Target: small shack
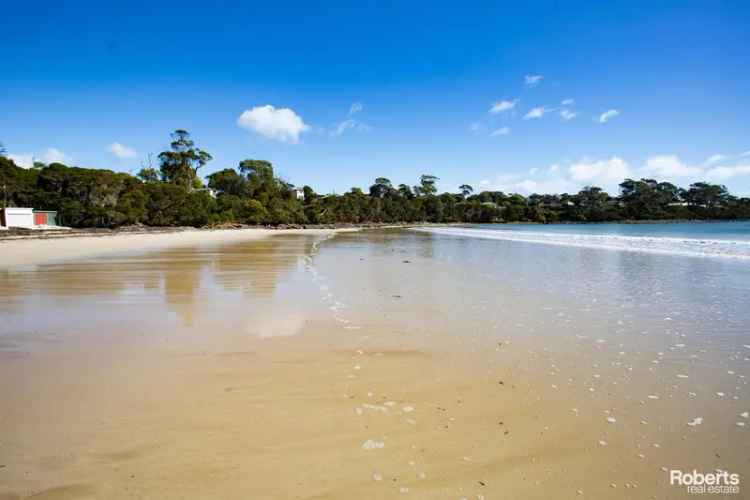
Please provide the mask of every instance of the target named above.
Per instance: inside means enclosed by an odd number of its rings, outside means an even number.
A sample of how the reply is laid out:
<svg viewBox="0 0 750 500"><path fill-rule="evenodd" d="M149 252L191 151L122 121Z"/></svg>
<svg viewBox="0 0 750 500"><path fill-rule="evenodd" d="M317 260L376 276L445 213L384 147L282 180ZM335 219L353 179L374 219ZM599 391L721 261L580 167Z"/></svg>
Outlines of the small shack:
<svg viewBox="0 0 750 500"><path fill-rule="evenodd" d="M30 229L34 227L34 214L32 208L5 207L0 215L0 223L6 227L15 227L28 228Z"/></svg>
<svg viewBox="0 0 750 500"><path fill-rule="evenodd" d="M48 226L57 227L57 211L50 211L34 210L34 226Z"/></svg>
<svg viewBox="0 0 750 500"><path fill-rule="evenodd" d="M62 228L58 225L57 218L57 212L53 211L35 210L31 208L11 207L6 207L0 211L0 226L4 229L13 227L31 229L53 229Z"/></svg>

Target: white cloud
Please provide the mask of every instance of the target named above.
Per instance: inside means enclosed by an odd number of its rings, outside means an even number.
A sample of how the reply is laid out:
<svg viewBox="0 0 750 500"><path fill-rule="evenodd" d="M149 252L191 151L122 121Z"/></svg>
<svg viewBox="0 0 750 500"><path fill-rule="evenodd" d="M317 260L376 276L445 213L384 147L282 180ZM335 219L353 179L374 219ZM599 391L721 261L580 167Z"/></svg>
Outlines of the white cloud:
<svg viewBox="0 0 750 500"><path fill-rule="evenodd" d="M560 103L564 106L572 106L575 104L575 100L571 98L569 98L564 100Z"/></svg>
<svg viewBox="0 0 750 500"><path fill-rule="evenodd" d="M507 135L509 134L511 130L509 127L505 126L494 130L491 134L491 136L498 136Z"/></svg>
<svg viewBox="0 0 750 500"><path fill-rule="evenodd" d="M255 132L265 137L282 142L298 143L300 134L310 129L308 125L304 123L303 119L290 108L276 108L271 105L266 105L252 108L243 112L240 116L237 121L238 126Z"/></svg>
<svg viewBox="0 0 750 500"><path fill-rule="evenodd" d="M619 183L626 178L633 176L633 172L627 162L621 158L614 156L608 159L596 161L584 159L569 165L566 169L562 169L559 164L554 164L544 171L534 168L528 170L528 175L534 177L533 179L522 175L499 175L494 182L487 182L482 188L525 194L537 193L542 194L576 193L585 186L590 185L598 186L613 194L617 193Z"/></svg>
<svg viewBox="0 0 750 500"><path fill-rule="evenodd" d="M619 184L625 179L653 178L659 181L669 181L682 186L701 180L719 183L742 176L750 176L750 164L743 164L732 166L718 166L711 168L684 165L676 155L658 155L648 158L644 165L636 169L632 168L625 160L617 156L613 156L607 159L593 160L585 158L564 167L558 164L552 164L546 169L531 168L524 174L513 174L499 175L494 180L484 179L480 185L482 190L497 190L509 193L515 192L526 195L534 193L545 194L576 193L586 186L597 186L615 196L619 190Z"/></svg>
<svg viewBox="0 0 750 500"><path fill-rule="evenodd" d="M73 160L60 150L53 147L48 149L42 157L43 161L48 164L53 163L68 163Z"/></svg>
<svg viewBox="0 0 750 500"><path fill-rule="evenodd" d="M338 136L342 135L346 131L355 127L357 122L354 120L350 119L340 122L331 132L331 136Z"/></svg>
<svg viewBox="0 0 750 500"><path fill-rule="evenodd" d="M371 127L363 123L353 119L348 119L338 123L330 132L330 135L335 137L340 136L349 130L360 132L367 132L371 130Z"/></svg>
<svg viewBox="0 0 750 500"><path fill-rule="evenodd" d="M126 159L133 158L137 157L137 152L133 149L125 146L117 142L114 142L106 149L110 152L116 156L121 159Z"/></svg>
<svg viewBox="0 0 750 500"><path fill-rule="evenodd" d="M746 157L750 156L750 150L744 152L739 155L741 157Z"/></svg>
<svg viewBox="0 0 750 500"><path fill-rule="evenodd" d="M701 167L689 166L681 162L678 156L674 155L657 155L648 158L645 165L639 171L640 175L646 177L654 177L660 180L668 178L670 179L678 177L691 177L700 175L703 171Z"/></svg>
<svg viewBox="0 0 750 500"><path fill-rule="evenodd" d="M349 114L352 115L357 113L363 110L365 108L364 107L363 103L359 102L354 102L350 107Z"/></svg>
<svg viewBox="0 0 750 500"><path fill-rule="evenodd" d="M530 87L534 86L541 82L542 78L543 80L543 75L526 75L524 78L525 84Z"/></svg>
<svg viewBox="0 0 750 500"><path fill-rule="evenodd" d="M578 113L572 110L568 109L562 109L559 113L560 117L564 120L567 121L571 120L576 117Z"/></svg>
<svg viewBox="0 0 750 500"><path fill-rule="evenodd" d="M472 132L478 132L481 128L481 123L479 122L474 122L469 125L469 130Z"/></svg>
<svg viewBox="0 0 750 500"><path fill-rule="evenodd" d="M704 161L704 165L707 166L713 165L721 162L726 159L727 159L727 156L722 154L714 154L708 158Z"/></svg>
<svg viewBox="0 0 750 500"><path fill-rule="evenodd" d="M617 110L615 109L611 109L607 111L606 111L599 116L598 121L600 123L605 123L615 117L619 115L621 113Z"/></svg>
<svg viewBox="0 0 750 500"><path fill-rule="evenodd" d="M13 161L17 166L24 168L31 168L33 165L33 155L29 153L23 154L8 154L7 157Z"/></svg>
<svg viewBox="0 0 750 500"><path fill-rule="evenodd" d="M14 161L15 164L24 168L32 168L34 161L40 161L47 164L56 163L60 163L69 164L73 159L58 149L53 147L47 149L41 157L38 157L30 153L18 154L8 154L7 157Z"/></svg>
<svg viewBox="0 0 750 500"><path fill-rule="evenodd" d="M745 175L750 175L750 165L739 165L735 166L721 166L710 169L706 172L706 177L711 180L717 181L721 181L735 177Z"/></svg>
<svg viewBox="0 0 750 500"><path fill-rule="evenodd" d="M542 106L543 107L537 107L530 110L524 117L524 119L535 119L543 117L546 112L548 111L546 108Z"/></svg>
<svg viewBox="0 0 750 500"><path fill-rule="evenodd" d="M577 187L567 179L562 177L554 177L536 180L532 179L524 178L518 175L500 175L493 181L485 180L480 183L480 188L483 190L502 191L506 193L518 193L527 195L534 193L542 194L549 193L577 192Z"/></svg>
<svg viewBox="0 0 750 500"><path fill-rule="evenodd" d="M633 176L633 171L624 159L614 156L606 160L592 161L583 160L571 165L568 170L568 174L571 180L584 185L595 185L607 190L617 189L617 185L626 178Z"/></svg>
<svg viewBox="0 0 750 500"><path fill-rule="evenodd" d="M513 100L503 100L495 102L490 109L489 112L493 114L497 114L513 109L519 100L517 99Z"/></svg>

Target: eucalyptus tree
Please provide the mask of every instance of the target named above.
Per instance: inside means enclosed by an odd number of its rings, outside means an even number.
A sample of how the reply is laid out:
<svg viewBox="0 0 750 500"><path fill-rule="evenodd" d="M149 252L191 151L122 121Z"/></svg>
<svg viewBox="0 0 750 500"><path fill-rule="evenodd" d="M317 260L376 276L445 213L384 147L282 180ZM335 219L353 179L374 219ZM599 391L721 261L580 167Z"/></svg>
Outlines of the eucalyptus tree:
<svg viewBox="0 0 750 500"><path fill-rule="evenodd" d="M369 192L371 197L376 198L384 198L385 196L393 191L393 187L391 181L384 177L379 177L375 179L375 183L370 187Z"/></svg>
<svg viewBox="0 0 750 500"><path fill-rule="evenodd" d="M158 155L162 180L191 190L202 185L197 173L199 169L212 160L212 156L207 152L196 147L188 131L179 128L171 134L172 141L169 150L162 152Z"/></svg>
<svg viewBox="0 0 750 500"><path fill-rule="evenodd" d="M415 187L415 191L418 195L423 196L428 196L435 195L437 192L436 181L440 179L434 175L428 174L423 174L420 178L420 186Z"/></svg>

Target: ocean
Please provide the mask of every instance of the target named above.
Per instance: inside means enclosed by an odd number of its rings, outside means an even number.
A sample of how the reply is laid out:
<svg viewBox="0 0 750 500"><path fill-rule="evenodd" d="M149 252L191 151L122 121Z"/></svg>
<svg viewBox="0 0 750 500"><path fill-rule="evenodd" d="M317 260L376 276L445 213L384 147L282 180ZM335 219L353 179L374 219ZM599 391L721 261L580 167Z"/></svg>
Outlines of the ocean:
<svg viewBox="0 0 750 500"><path fill-rule="evenodd" d="M503 240L628 251L658 253L702 257L723 257L745 259L750 258L750 221L730 222L693 223L689 222L632 224L607 223L595 224L494 224L422 229L437 234L467 237Z"/></svg>

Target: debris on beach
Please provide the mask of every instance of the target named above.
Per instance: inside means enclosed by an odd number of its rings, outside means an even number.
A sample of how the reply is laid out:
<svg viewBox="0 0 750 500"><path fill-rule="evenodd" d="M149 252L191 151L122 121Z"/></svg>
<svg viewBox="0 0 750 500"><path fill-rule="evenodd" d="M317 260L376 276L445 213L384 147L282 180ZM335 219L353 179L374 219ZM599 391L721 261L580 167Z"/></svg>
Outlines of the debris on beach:
<svg viewBox="0 0 750 500"><path fill-rule="evenodd" d="M387 407L365 403L364 402L361 406L366 409L374 410L377 411L386 412L388 411Z"/></svg>
<svg viewBox="0 0 750 500"><path fill-rule="evenodd" d="M371 439L369 439L362 444L361 448L364 450L371 450L380 449L384 448L384 442L380 441L376 441Z"/></svg>
<svg viewBox="0 0 750 500"><path fill-rule="evenodd" d="M687 425L692 427L700 425L703 423L703 417L696 417L691 420L691 421L687 423Z"/></svg>

